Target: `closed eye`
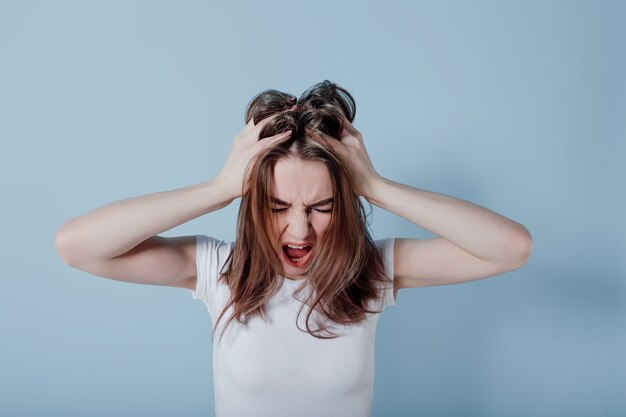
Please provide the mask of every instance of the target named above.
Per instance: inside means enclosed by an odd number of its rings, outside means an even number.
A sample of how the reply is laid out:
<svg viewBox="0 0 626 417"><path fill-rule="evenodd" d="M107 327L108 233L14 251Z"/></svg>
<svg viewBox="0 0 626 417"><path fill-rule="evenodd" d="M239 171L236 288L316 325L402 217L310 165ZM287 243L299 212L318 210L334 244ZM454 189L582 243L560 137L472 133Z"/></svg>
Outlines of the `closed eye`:
<svg viewBox="0 0 626 417"><path fill-rule="evenodd" d="M286 208L271 208L272 212L282 212L288 209ZM332 209L323 210L321 209L313 209L321 213L328 213L332 212Z"/></svg>

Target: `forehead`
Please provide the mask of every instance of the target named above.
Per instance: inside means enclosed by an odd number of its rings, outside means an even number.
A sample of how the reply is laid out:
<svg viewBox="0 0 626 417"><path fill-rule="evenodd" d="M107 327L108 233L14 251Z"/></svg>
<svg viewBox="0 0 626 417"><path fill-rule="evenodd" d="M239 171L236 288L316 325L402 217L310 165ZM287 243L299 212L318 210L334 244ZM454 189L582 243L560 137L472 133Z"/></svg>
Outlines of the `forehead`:
<svg viewBox="0 0 626 417"><path fill-rule="evenodd" d="M323 163L316 161L305 161L297 159L287 158L282 158L276 162L273 174L273 180L274 196L289 203L296 203L309 204L325 198L333 197L333 189L331 179L327 169Z"/></svg>

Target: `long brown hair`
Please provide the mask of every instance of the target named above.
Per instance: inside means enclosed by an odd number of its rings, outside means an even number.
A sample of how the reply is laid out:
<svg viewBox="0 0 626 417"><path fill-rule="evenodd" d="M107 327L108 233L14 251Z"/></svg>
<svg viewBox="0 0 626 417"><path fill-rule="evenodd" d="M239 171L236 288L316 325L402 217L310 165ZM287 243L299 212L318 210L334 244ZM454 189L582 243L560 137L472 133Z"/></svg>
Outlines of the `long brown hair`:
<svg viewBox="0 0 626 417"><path fill-rule="evenodd" d="M366 319L366 313L380 313L382 310L369 310L370 300L380 300L382 295L381 286L390 281L385 275L382 259L368 231L367 215L356 190L354 180L345 162L332 149L326 141L339 139L343 128L343 116L352 122L356 111L355 102L349 92L336 84L326 80L306 90L298 101L293 95L274 90L263 91L252 99L246 110L246 123L253 117L255 124L269 116L279 113L278 117L264 127L259 136L260 140L287 130L293 130L289 139L260 153L248 168L246 192L242 196L239 210L236 241L219 278L230 287L230 299L215 323L214 330L228 309L234 305L234 311L227 321L224 330L236 318L240 323L245 324L244 316L260 315L266 321L265 304L280 288L284 271L272 237L275 217L272 212L273 170L277 161L284 158L321 162L328 169L333 187L334 200L330 223L322 242L318 242L307 272L307 284L311 290L298 314L296 324L305 303L311 307L306 318L306 330L313 336L325 339L338 337L317 318L318 329L312 332L308 321L314 311L332 322L346 326ZM313 333L323 331L331 336L323 336Z"/></svg>

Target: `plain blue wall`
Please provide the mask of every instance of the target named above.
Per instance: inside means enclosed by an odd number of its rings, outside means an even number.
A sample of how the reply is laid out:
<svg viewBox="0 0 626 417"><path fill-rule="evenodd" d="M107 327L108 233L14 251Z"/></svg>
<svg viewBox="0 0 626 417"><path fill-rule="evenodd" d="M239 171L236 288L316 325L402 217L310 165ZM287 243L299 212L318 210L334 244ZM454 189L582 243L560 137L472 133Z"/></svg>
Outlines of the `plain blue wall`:
<svg viewBox="0 0 626 417"><path fill-rule="evenodd" d="M54 236L62 222L113 201L198 183L218 174L234 136L243 126L245 105L259 91L274 88L300 95L308 86L327 78L347 88L357 100L356 128L360 129L377 171L392 180L471 201L525 224L534 237L534 252L526 267L501 276L465 284L401 290L397 305L386 310L378 326L374 416L626 416L625 169L625 2L591 1L343 2L0 1L1 272L0 414L15 416L213 416L211 324L205 307L186 290L124 283L90 275L64 265L54 250ZM234 237L238 200L230 206L166 232L166 236L204 233L228 240ZM370 220L375 237L432 237L428 232L376 206Z"/></svg>

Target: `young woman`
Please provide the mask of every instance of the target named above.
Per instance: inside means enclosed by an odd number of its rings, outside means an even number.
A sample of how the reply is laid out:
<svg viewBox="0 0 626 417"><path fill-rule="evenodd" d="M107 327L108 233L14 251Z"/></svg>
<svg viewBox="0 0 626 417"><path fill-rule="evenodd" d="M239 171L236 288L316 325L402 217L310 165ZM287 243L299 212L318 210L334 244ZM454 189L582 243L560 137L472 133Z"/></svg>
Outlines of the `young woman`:
<svg viewBox="0 0 626 417"><path fill-rule="evenodd" d="M398 289L459 283L501 274L524 266L532 249L532 237L523 225L477 205L462 200L396 183L379 175L371 163L361 134L354 128L355 103L348 91L326 80L310 88L299 98L271 89L258 94L248 105L245 128L236 136L225 165L215 179L183 188L114 202L66 222L57 233L56 246L65 263L89 273L128 282L188 288L194 298L204 301L220 338L213 347L214 384L217 416L370 416L374 372L374 343L377 320L385 307L396 303ZM241 196L236 240L230 243L204 234L166 238L157 235L185 222L224 207ZM433 239L389 238L374 241L370 236L360 196L438 235Z"/></svg>

